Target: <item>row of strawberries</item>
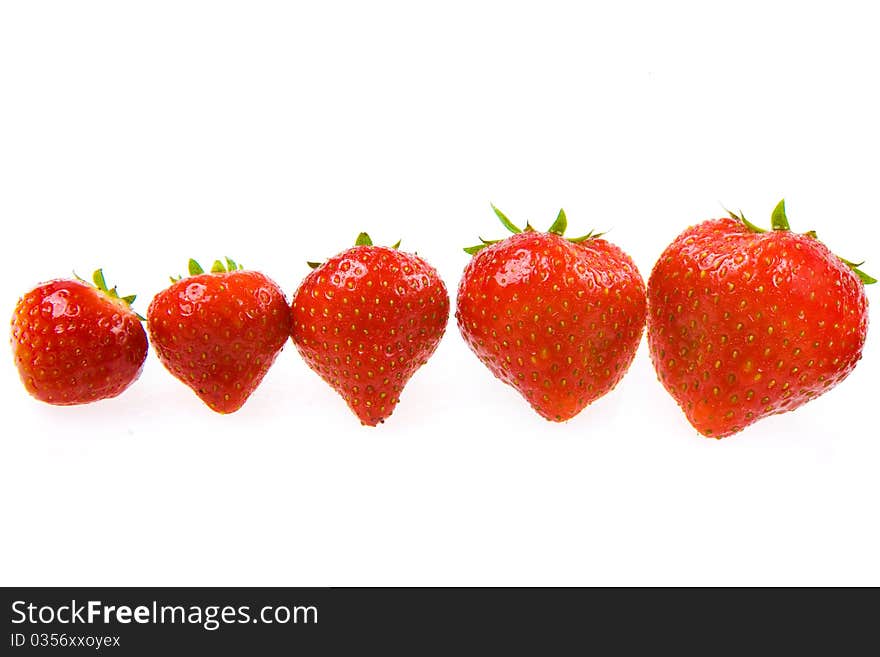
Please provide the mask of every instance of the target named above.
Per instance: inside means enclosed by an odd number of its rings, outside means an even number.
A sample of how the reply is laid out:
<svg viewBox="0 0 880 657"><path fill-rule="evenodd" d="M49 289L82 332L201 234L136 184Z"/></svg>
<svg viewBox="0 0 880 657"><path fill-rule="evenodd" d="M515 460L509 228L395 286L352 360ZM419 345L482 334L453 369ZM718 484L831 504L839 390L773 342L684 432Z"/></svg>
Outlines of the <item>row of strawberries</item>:
<svg viewBox="0 0 880 657"><path fill-rule="evenodd" d="M647 324L649 351L659 378L700 434L724 438L768 415L792 410L830 389L850 373L861 356L867 329L866 283L876 282L852 263L835 256L811 233L792 233L781 201L772 215L772 230L763 230L739 215L703 222L684 231L661 255L646 286L632 258L596 233L566 239L567 221L563 210L547 232L517 226L492 206L511 236L465 249L474 257L465 269L458 291L456 316L461 334L479 359L501 380L517 389L540 415L552 421L566 421L615 387L629 368ZM390 417L408 380L434 353L449 319L449 296L435 269L423 259L394 247L376 246L362 233L354 246L314 268L298 288L289 306L280 287L260 272L247 271L230 259L216 262L208 273L192 260L189 273L155 296L145 318L153 346L162 364L216 412L237 411L257 387L290 336L306 363L340 394L363 424L374 426ZM119 395L139 377L149 348L142 320L130 307L135 297L120 297L98 270L92 286L81 280L54 280L36 287L20 299L11 322L14 359L25 387L37 400L60 405L82 404Z"/></svg>

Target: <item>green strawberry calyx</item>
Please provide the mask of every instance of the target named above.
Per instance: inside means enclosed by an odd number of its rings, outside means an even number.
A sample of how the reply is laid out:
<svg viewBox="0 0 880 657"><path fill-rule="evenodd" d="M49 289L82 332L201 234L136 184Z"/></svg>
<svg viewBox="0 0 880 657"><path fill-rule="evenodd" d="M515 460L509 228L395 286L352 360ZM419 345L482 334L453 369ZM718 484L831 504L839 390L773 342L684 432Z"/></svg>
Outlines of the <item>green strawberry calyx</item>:
<svg viewBox="0 0 880 657"><path fill-rule="evenodd" d="M360 232L357 237L354 245L355 247L362 246L375 246L369 234L365 232ZM312 269L316 269L325 263L327 261L307 261L307 265ZM392 249L396 250L400 247L402 240L398 240L395 244L391 245Z"/></svg>
<svg viewBox="0 0 880 657"><path fill-rule="evenodd" d="M500 210L494 204L490 204L494 212L504 227L511 233L516 234L527 232L535 232L535 230L528 221L524 229L519 228ZM546 232L563 237L568 226L567 219L564 209L560 209L556 219ZM464 248L463 250L470 255L474 255L483 249L487 247L502 241L501 239L491 240L487 240L480 237L481 244ZM588 234L578 237L570 238L566 238L569 242L576 243L580 243L600 237L606 233L597 233L591 230Z"/></svg>
<svg viewBox="0 0 880 657"><path fill-rule="evenodd" d="M225 257L225 262L219 260L215 260L210 269L209 273L215 274L218 273L228 273L242 270L243 266L237 263L229 257ZM190 258L188 262L188 276L194 276L206 273L203 267L194 259ZM170 279L172 283L178 282L184 278L183 276L171 276Z"/></svg>
<svg viewBox="0 0 880 657"><path fill-rule="evenodd" d="M138 296L134 294L123 296L119 294L115 285L110 289L107 284L102 268L100 268L93 272L92 281L94 287L114 301L122 304L133 312L140 321L146 321L146 319L130 307ZM74 272L73 275L79 281L87 285L91 284Z"/></svg>
<svg viewBox="0 0 880 657"><path fill-rule="evenodd" d="M776 206L773 211L771 217L771 227L772 231L790 231L790 227L788 219L786 215L784 198ZM863 284L867 285L877 283L878 280L859 269L864 263L864 261L856 263L839 256L836 256L859 277ZM769 231L756 225L746 219L741 210L739 214L727 210L729 216L733 219L742 223L751 231L757 233L765 233ZM818 239L816 231L810 230L803 234L813 239Z"/></svg>

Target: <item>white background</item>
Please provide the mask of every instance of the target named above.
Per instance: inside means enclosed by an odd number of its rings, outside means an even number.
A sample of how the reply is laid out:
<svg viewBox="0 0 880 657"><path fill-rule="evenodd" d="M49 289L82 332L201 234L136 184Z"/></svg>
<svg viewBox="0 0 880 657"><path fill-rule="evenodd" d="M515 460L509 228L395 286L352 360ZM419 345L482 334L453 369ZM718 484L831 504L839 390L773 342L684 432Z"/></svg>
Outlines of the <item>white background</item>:
<svg viewBox="0 0 880 657"><path fill-rule="evenodd" d="M562 205L574 234L600 228L633 256L646 279L659 252L687 225L723 214L722 203L767 226L771 209L783 195L795 230L815 229L833 250L880 273L877 196L880 144L876 21L868 3L601 3L365 3L153 2L4 3L0 12L0 217L4 226L0 311L9 318L18 297L37 282L101 266L124 293L139 292L138 310L193 256L206 262L226 254L273 277L290 297L312 261L341 251L364 229L386 245L398 239L436 265L453 295L468 257L459 247L503 234L487 203L546 229ZM877 335L869 334L863 361L844 384L793 414L775 417L720 442L699 437L656 380L643 342L631 371L618 388L566 424L549 424L491 375L466 348L453 321L435 356L411 381L393 417L378 429L362 428L338 396L307 368L289 343L247 406L232 416L214 415L150 355L142 378L122 397L84 407L54 408L29 399L8 356L0 362L2 411L0 583L10 585L880 584L880 538L877 526L880 449L874 415L880 368Z"/></svg>

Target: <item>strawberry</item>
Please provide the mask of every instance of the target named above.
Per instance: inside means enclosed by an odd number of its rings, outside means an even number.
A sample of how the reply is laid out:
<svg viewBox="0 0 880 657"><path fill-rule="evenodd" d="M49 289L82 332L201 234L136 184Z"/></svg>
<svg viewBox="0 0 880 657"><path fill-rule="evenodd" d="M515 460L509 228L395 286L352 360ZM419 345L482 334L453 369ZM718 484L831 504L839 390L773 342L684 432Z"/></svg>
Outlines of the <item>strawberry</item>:
<svg viewBox="0 0 880 657"><path fill-rule="evenodd" d="M562 422L575 416L591 402L611 391L625 374L633 359L645 325L646 302L644 281L631 258L618 247L592 233L579 238L567 239L563 236L568 223L562 209L548 232L538 232L528 225L523 231L492 205L504 226L515 235L501 241L487 241L464 250L475 255L465 269L458 291L457 316L459 330L472 350L496 377L518 390L539 414L549 420Z"/></svg>
<svg viewBox="0 0 880 657"><path fill-rule="evenodd" d="M289 334L289 313L283 292L273 281L259 272L242 270L241 266L227 258L227 266L217 260L208 274L192 259L189 264L190 277L172 280L172 285L155 296L148 309L148 326L152 343L160 360L173 375L191 388L204 403L217 413L231 413L239 409L258 386L281 350Z"/></svg>
<svg viewBox="0 0 880 657"><path fill-rule="evenodd" d="M663 253L652 271L648 287L648 340L651 357L660 381L679 404L692 425L704 436L722 439L769 415L791 411L829 390L848 376L861 356L867 328L867 303L864 284L876 282L852 264L834 255L810 232L801 235L790 231L782 201L772 213L772 231L765 231L738 215L704 222L685 230Z"/></svg>
<svg viewBox="0 0 880 657"><path fill-rule="evenodd" d="M117 396L129 387L141 374L148 348L146 335L139 318L130 307L136 296L119 297L116 288L108 289L101 269L94 272L95 288L81 280L59 279L39 285L21 298L16 306L12 320L11 341L15 362L23 383L30 394L41 401L57 405L75 405Z"/></svg>
<svg viewBox="0 0 880 657"><path fill-rule="evenodd" d="M294 295L291 310L293 342L308 365L339 393L364 425L376 426L391 415L407 382L434 352L445 330L449 313L449 299L445 286L434 268L419 256L403 252L394 247L374 246L367 233L360 233L355 246L321 264L309 263L315 268L303 281Z"/></svg>

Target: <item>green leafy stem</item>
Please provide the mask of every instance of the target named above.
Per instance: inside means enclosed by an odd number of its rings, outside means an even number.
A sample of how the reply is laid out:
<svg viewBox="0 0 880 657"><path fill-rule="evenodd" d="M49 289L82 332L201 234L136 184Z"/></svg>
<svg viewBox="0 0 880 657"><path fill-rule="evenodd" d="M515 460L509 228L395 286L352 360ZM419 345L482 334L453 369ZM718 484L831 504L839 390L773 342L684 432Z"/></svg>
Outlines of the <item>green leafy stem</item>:
<svg viewBox="0 0 880 657"><path fill-rule="evenodd" d="M517 234L525 232L532 232L535 230L528 221L524 229L520 228L516 225L500 210L493 204L490 204L494 212L504 227L513 234ZM560 209L559 213L547 232L553 234L563 237L568 226L567 219L564 209ZM473 255L485 248L503 240L487 240L480 237L481 244L464 248L463 250L468 254ZM591 231L587 234L579 237L571 238L565 238L569 241L575 243L581 243L587 240L597 238L606 233L597 233Z"/></svg>
<svg viewBox="0 0 880 657"><path fill-rule="evenodd" d="M369 234L365 232L360 232L356 238L354 246L375 246ZM319 261L308 261L307 264L311 269L315 269L321 266L325 261L317 262ZM394 244L390 248L397 250L400 247L402 240L399 240Z"/></svg>
<svg viewBox="0 0 880 657"><path fill-rule="evenodd" d="M774 231L789 231L790 227L788 219L786 215L784 198L777 205L774 209L771 216L771 229ZM836 256L854 272L865 285L877 283L878 280L859 269L864 263L864 261L856 263L841 257ZM741 211L737 214L727 210L729 216L735 220L742 222L750 231L757 233L763 233L768 232L767 229L762 228L747 220ZM810 230L803 234L813 239L818 239L816 231Z"/></svg>
<svg viewBox="0 0 880 657"><path fill-rule="evenodd" d="M115 285L111 288L108 287L101 267L93 272L92 280L94 285L97 289L113 299L121 301L125 303L130 309L137 296L136 294L122 296L119 294ZM74 277L82 283L89 284L86 280L82 278L74 272ZM135 313L139 320L146 321L146 319L136 312Z"/></svg>
<svg viewBox="0 0 880 657"><path fill-rule="evenodd" d="M226 273L243 270L243 266L237 263L229 257L225 257L225 262L219 260L215 260L210 269L210 273ZM188 273L190 277L206 273L204 269L195 259L190 258L188 262ZM172 284L182 280L183 276L173 277L170 277Z"/></svg>

